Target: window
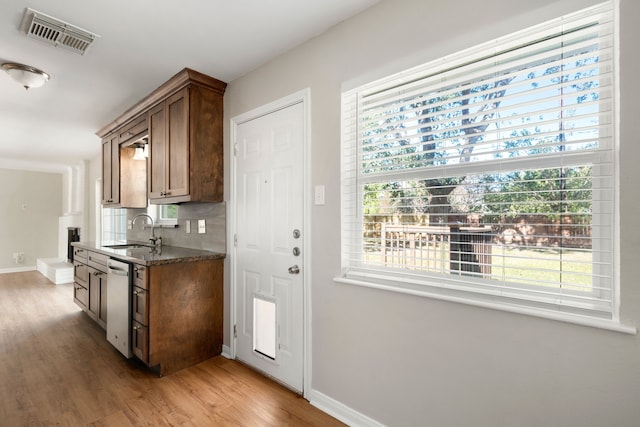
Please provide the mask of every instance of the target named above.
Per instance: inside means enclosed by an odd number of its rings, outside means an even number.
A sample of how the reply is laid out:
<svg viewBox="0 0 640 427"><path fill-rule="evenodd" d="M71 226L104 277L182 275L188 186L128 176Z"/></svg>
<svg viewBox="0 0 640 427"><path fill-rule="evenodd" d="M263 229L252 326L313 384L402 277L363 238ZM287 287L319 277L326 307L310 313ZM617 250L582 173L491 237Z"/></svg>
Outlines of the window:
<svg viewBox="0 0 640 427"><path fill-rule="evenodd" d="M177 224L178 216L178 205L155 205L149 204L147 208L147 212L154 220L154 225L171 225L175 226Z"/></svg>
<svg viewBox="0 0 640 427"><path fill-rule="evenodd" d="M98 206L102 213L102 222L101 226L102 232L102 242L113 241L122 241L126 240L127 226L127 211L123 208L103 208L100 206L100 202L98 199Z"/></svg>
<svg viewBox="0 0 640 427"><path fill-rule="evenodd" d="M613 38L612 5L606 3L364 86L343 93L342 184L342 276L336 280L526 312L616 320L617 310L614 270L615 171Z"/></svg>

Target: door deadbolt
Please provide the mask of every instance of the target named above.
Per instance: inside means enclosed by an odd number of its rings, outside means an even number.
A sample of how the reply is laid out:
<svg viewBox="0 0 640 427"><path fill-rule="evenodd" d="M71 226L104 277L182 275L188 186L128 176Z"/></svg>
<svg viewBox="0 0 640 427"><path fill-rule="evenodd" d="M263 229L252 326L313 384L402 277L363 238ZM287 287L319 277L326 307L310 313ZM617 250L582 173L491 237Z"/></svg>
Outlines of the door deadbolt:
<svg viewBox="0 0 640 427"><path fill-rule="evenodd" d="M299 256L300 254L300 249L298 247L294 247L292 251L294 256Z"/></svg>

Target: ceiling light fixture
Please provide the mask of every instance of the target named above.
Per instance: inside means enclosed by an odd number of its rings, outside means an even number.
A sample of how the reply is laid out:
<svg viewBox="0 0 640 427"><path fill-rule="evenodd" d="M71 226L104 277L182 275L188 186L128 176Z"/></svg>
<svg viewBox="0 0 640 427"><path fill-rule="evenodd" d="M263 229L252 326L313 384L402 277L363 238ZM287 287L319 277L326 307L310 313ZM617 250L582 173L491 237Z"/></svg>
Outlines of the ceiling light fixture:
<svg viewBox="0 0 640 427"><path fill-rule="evenodd" d="M15 63L3 63L2 67L12 78L28 90L30 88L43 86L45 82L49 80L50 76L46 73L36 68L26 65Z"/></svg>

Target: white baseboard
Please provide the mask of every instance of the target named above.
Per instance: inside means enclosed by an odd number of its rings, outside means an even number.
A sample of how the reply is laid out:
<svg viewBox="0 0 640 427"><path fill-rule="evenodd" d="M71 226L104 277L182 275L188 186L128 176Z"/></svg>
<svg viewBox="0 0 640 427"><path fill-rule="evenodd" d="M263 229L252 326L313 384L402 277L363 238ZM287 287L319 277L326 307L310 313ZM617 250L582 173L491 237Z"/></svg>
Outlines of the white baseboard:
<svg viewBox="0 0 640 427"><path fill-rule="evenodd" d="M11 273L34 271L36 270L36 266L28 266L24 267L8 268L0 269L0 274Z"/></svg>
<svg viewBox="0 0 640 427"><path fill-rule="evenodd" d="M232 359L231 354L231 349L229 346L225 345L222 346L222 351L221 355L226 358L228 359Z"/></svg>
<svg viewBox="0 0 640 427"><path fill-rule="evenodd" d="M346 424L352 427L384 427L384 425L360 413L338 401L316 390L311 390L306 396L312 405L341 421Z"/></svg>

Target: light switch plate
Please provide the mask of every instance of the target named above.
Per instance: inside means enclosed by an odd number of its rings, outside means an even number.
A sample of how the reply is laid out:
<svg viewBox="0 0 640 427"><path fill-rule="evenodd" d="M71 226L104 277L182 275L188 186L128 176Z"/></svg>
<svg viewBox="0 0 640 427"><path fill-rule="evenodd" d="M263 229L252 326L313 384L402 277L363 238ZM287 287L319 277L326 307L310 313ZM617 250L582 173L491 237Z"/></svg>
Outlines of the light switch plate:
<svg viewBox="0 0 640 427"><path fill-rule="evenodd" d="M201 234L205 234L206 232L206 222L204 219L200 219L199 221L198 219L198 233Z"/></svg>
<svg viewBox="0 0 640 427"><path fill-rule="evenodd" d="M314 204L317 205L324 205L325 203L325 186L323 185L316 185L314 191Z"/></svg>
<svg viewBox="0 0 640 427"><path fill-rule="evenodd" d="M187 234L190 234L191 232L191 222L190 220L186 220L185 223L185 229Z"/></svg>

